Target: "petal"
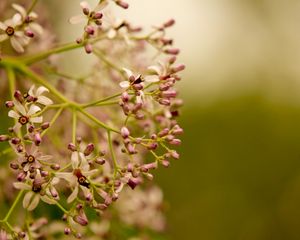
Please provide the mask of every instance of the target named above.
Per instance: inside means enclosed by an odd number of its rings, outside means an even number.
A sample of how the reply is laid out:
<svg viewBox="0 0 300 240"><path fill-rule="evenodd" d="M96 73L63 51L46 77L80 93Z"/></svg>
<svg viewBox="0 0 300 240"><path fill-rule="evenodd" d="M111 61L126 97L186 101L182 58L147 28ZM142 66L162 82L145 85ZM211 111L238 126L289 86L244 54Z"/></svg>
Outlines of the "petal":
<svg viewBox="0 0 300 240"><path fill-rule="evenodd" d="M40 195L39 194L35 194L35 195L32 200L30 204L27 209L29 211L31 211L35 209L39 203L40 199Z"/></svg>
<svg viewBox="0 0 300 240"><path fill-rule="evenodd" d="M36 23L30 23L29 28L35 33L39 35L42 35L44 31L41 25L40 25Z"/></svg>
<svg viewBox="0 0 300 240"><path fill-rule="evenodd" d="M26 113L30 116L41 110L41 108L35 105L31 105L28 112Z"/></svg>
<svg viewBox="0 0 300 240"><path fill-rule="evenodd" d="M28 93L30 96L34 96L34 94L33 90L35 89L35 85L32 85L28 91Z"/></svg>
<svg viewBox="0 0 300 240"><path fill-rule="evenodd" d="M71 160L73 169L75 169L79 167L79 156L77 151L73 152L72 151Z"/></svg>
<svg viewBox="0 0 300 240"><path fill-rule="evenodd" d="M20 115L16 112L14 110L10 110L8 113L8 116L12 118L19 119Z"/></svg>
<svg viewBox="0 0 300 240"><path fill-rule="evenodd" d="M59 183L60 179L56 177L54 177L51 182L52 185L55 185Z"/></svg>
<svg viewBox="0 0 300 240"><path fill-rule="evenodd" d="M37 102L46 106L49 105L53 104L53 101L47 97L43 96L39 96Z"/></svg>
<svg viewBox="0 0 300 240"><path fill-rule="evenodd" d="M98 169L92 169L94 170L87 171L83 171L83 175L87 177L91 176L98 172Z"/></svg>
<svg viewBox="0 0 300 240"><path fill-rule="evenodd" d="M7 25L5 23L1 22L0 23L0 29L4 31L7 29Z"/></svg>
<svg viewBox="0 0 300 240"><path fill-rule="evenodd" d="M31 186L22 182L14 182L13 185L16 189L19 189L22 190L20 189L25 190L31 190Z"/></svg>
<svg viewBox="0 0 300 240"><path fill-rule="evenodd" d="M86 187L80 185L80 187L85 197L86 197L91 194L90 190Z"/></svg>
<svg viewBox="0 0 300 240"><path fill-rule="evenodd" d="M27 15L27 13L26 10L21 5L17 4L12 4L12 7L21 14L24 19Z"/></svg>
<svg viewBox="0 0 300 240"><path fill-rule="evenodd" d="M69 23L74 24L78 24L86 20L86 17L83 15L77 15L75 16L74 16L69 19Z"/></svg>
<svg viewBox="0 0 300 240"><path fill-rule="evenodd" d="M67 202L70 203L74 201L78 194L78 186L75 186L74 190L73 191L69 197L68 196Z"/></svg>
<svg viewBox="0 0 300 240"><path fill-rule="evenodd" d="M39 157L38 156L38 160L45 161L47 161L53 158L53 156L51 155L43 155Z"/></svg>
<svg viewBox="0 0 300 240"><path fill-rule="evenodd" d="M133 72L130 70L126 68L121 69L125 72L128 78L128 79L132 77L133 76L134 76Z"/></svg>
<svg viewBox="0 0 300 240"><path fill-rule="evenodd" d="M32 117L34 118L30 118L30 121L33 123L39 123L43 122L43 117Z"/></svg>
<svg viewBox="0 0 300 240"><path fill-rule="evenodd" d="M80 2L80 5L83 10L85 8L90 9L90 6L88 2L87 1L84 1Z"/></svg>
<svg viewBox="0 0 300 240"><path fill-rule="evenodd" d="M123 88L129 88L130 84L129 81L123 81L119 83L120 87Z"/></svg>
<svg viewBox="0 0 300 240"><path fill-rule="evenodd" d="M24 117L26 115L26 111L24 106L18 101L14 100L13 102L16 110L22 114Z"/></svg>
<svg viewBox="0 0 300 240"><path fill-rule="evenodd" d="M75 176L74 177L73 173L69 172L57 172L56 175L56 177L64 179L70 183L72 185L77 182L77 180Z"/></svg>
<svg viewBox="0 0 300 240"><path fill-rule="evenodd" d="M22 53L24 52L24 48L23 47L20 43L15 37L11 37L10 40L12 46L17 52Z"/></svg>
<svg viewBox="0 0 300 240"><path fill-rule="evenodd" d="M28 207L31 199L34 193L31 191L30 191L26 193L23 199L23 207L26 208Z"/></svg>
<svg viewBox="0 0 300 240"><path fill-rule="evenodd" d="M153 83L161 81L160 80L158 76L156 75L147 75L149 76L145 76L144 78L146 82Z"/></svg>
<svg viewBox="0 0 300 240"><path fill-rule="evenodd" d="M1 34L0 37L0 42L2 42L8 39L8 38L7 34Z"/></svg>
<svg viewBox="0 0 300 240"><path fill-rule="evenodd" d="M89 165L87 160L83 153L79 152L79 156L81 161L80 162L80 168L84 171L88 171L89 169Z"/></svg>
<svg viewBox="0 0 300 240"><path fill-rule="evenodd" d="M46 195L42 196L41 195L41 200L45 202L45 203L52 204L56 204L56 201L48 196Z"/></svg>
<svg viewBox="0 0 300 240"><path fill-rule="evenodd" d="M153 65L154 66L149 66L148 69L150 72L153 72L157 74L157 75L161 75L162 74L162 70L161 66Z"/></svg>
<svg viewBox="0 0 300 240"><path fill-rule="evenodd" d="M17 13L13 16L12 20L13 22L13 27L15 27L19 25L21 25L22 21L22 17L21 14Z"/></svg>
<svg viewBox="0 0 300 240"><path fill-rule="evenodd" d="M41 95L45 92L49 92L49 91L46 87L42 86L41 86L39 87L38 87L36 92L36 96L40 96Z"/></svg>
<svg viewBox="0 0 300 240"><path fill-rule="evenodd" d="M117 31L116 30L112 28L112 29L109 30L107 34L107 37L110 39L112 39L116 37L117 33Z"/></svg>

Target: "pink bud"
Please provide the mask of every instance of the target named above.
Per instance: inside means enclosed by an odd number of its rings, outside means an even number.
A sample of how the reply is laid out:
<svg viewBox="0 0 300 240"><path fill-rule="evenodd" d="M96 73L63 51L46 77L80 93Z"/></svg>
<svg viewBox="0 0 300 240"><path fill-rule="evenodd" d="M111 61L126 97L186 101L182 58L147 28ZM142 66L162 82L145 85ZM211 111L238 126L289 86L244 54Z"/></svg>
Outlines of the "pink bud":
<svg viewBox="0 0 300 240"><path fill-rule="evenodd" d="M166 160L165 160L164 160L161 162L163 166L167 168L168 166L169 168L170 162Z"/></svg>
<svg viewBox="0 0 300 240"><path fill-rule="evenodd" d="M15 107L14 106L14 105L13 101L6 101L5 104L6 107L9 108Z"/></svg>
<svg viewBox="0 0 300 240"><path fill-rule="evenodd" d="M71 143L68 144L68 149L72 151L73 152L77 150L75 144Z"/></svg>
<svg viewBox="0 0 300 240"><path fill-rule="evenodd" d="M169 48L171 49L166 49L164 52L167 54L174 55L178 55L180 52L181 51L177 48Z"/></svg>
<svg viewBox="0 0 300 240"><path fill-rule="evenodd" d="M169 142L171 145L180 145L181 144L181 140L179 139L174 139Z"/></svg>
<svg viewBox="0 0 300 240"><path fill-rule="evenodd" d="M86 147L84 151L84 155L87 156L89 156L94 150L94 144L93 143L89 143Z"/></svg>
<svg viewBox="0 0 300 240"><path fill-rule="evenodd" d="M0 135L0 142L3 142L9 140L9 136L7 135Z"/></svg>
<svg viewBox="0 0 300 240"><path fill-rule="evenodd" d="M162 25L165 27L165 28L173 26L175 24L175 20L173 19L171 19L169 20Z"/></svg>
<svg viewBox="0 0 300 240"><path fill-rule="evenodd" d="M129 4L121 0L116 0L115 3L119 6L125 9L127 9L129 6Z"/></svg>
<svg viewBox="0 0 300 240"><path fill-rule="evenodd" d="M34 37L34 33L30 30L26 30L25 33L26 36L32 38Z"/></svg>
<svg viewBox="0 0 300 240"><path fill-rule="evenodd" d="M24 99L22 93L18 90L17 89L14 93L14 98L21 103L25 100Z"/></svg>
<svg viewBox="0 0 300 240"><path fill-rule="evenodd" d="M121 135L124 139L129 137L130 136L130 132L127 127L125 127L125 126L121 128Z"/></svg>
<svg viewBox="0 0 300 240"><path fill-rule="evenodd" d="M137 185L141 183L141 181L137 178L130 178L127 183L130 187L132 189L134 189Z"/></svg>
<svg viewBox="0 0 300 240"><path fill-rule="evenodd" d="M180 64L178 65L177 65L171 69L173 73L176 73L184 70L185 69L185 65L184 64Z"/></svg>
<svg viewBox="0 0 300 240"><path fill-rule="evenodd" d="M87 54L88 54L92 53L93 49L92 45L90 44L86 44L84 47Z"/></svg>

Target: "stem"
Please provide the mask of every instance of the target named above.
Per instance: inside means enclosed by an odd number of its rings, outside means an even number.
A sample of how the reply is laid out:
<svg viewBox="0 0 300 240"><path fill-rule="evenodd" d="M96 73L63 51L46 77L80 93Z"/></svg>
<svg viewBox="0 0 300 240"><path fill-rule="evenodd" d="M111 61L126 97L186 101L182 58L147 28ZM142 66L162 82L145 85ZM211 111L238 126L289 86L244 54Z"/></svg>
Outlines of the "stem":
<svg viewBox="0 0 300 240"><path fill-rule="evenodd" d="M58 202L56 202L56 204L65 214L69 215L69 212Z"/></svg>
<svg viewBox="0 0 300 240"><path fill-rule="evenodd" d="M7 221L17 205L23 194L24 190L21 190L18 194L12 205L6 215L4 219L3 218L3 222L7 222Z"/></svg>
<svg viewBox="0 0 300 240"><path fill-rule="evenodd" d="M107 130L110 131L117 133L119 133L119 134L121 133L117 130L112 128L99 120L94 116L80 108L78 108L79 113L80 112L94 122Z"/></svg>
<svg viewBox="0 0 300 240"><path fill-rule="evenodd" d="M31 5L27 11L27 15L31 13L38 1L39 0L33 0L31 4Z"/></svg>
<svg viewBox="0 0 300 240"><path fill-rule="evenodd" d="M52 119L50 123L50 126L52 126L60 115L64 108L62 106L56 113ZM48 127L47 129L42 132L41 136L44 136L49 129Z"/></svg>
<svg viewBox="0 0 300 240"><path fill-rule="evenodd" d="M89 103L86 104L81 107L86 108L93 106L96 106L101 103L105 102L114 98L121 96L122 93L117 93L117 94L107 97L103 99L99 100Z"/></svg>
<svg viewBox="0 0 300 240"><path fill-rule="evenodd" d="M77 114L76 109L73 109L72 120L73 118L72 125L72 141L74 145L76 141L76 134L77 118Z"/></svg>
<svg viewBox="0 0 300 240"><path fill-rule="evenodd" d="M111 136L111 131L108 130L107 132L109 147L110 151L114 166L114 176L115 178L118 170L118 165L115 154L113 148Z"/></svg>
<svg viewBox="0 0 300 240"><path fill-rule="evenodd" d="M94 51L95 55L99 57L108 67L112 68L118 72L124 77L126 77L126 76L123 70L121 69L116 65L105 57L105 55L99 50L94 50L93 53Z"/></svg>
<svg viewBox="0 0 300 240"><path fill-rule="evenodd" d="M54 54L66 52L72 50L77 49L82 47L88 42L92 44L97 42L102 39L103 39L103 36L101 36L89 41L87 40L86 40L81 43L68 43L49 50L44 52L39 53L31 56L24 57L22 60L22 62L26 65L30 65L34 63L38 62L45 59L50 56Z"/></svg>

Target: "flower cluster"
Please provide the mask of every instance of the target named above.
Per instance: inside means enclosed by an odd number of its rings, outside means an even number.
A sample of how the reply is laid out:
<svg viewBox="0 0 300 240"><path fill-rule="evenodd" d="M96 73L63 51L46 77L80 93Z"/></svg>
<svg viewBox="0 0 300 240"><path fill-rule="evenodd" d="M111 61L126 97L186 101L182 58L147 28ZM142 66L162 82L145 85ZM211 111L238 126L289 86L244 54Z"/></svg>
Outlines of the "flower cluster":
<svg viewBox="0 0 300 240"><path fill-rule="evenodd" d="M161 166L167 167L180 156L175 147L181 144L180 135L184 133L177 120L182 102L176 89L176 83L181 80L180 72L185 69L184 64L177 63L178 49L173 47L173 40L166 37L167 29L175 23L172 19L153 29L150 33L145 33L141 27L135 27L126 20L111 19L111 2L126 10L129 6L126 2L117 0L102 0L93 8L86 2L79 3L83 14L70 18L69 22L73 24L85 22L82 36L72 43L59 46L37 54L11 58L4 56L0 64L0 68L7 77L7 89L12 99L6 101L7 115L11 122L7 132L0 136L1 146L7 147L0 155L4 155L7 163L11 169L5 178L10 179L9 186L20 192L0 223L0 240L11 239L96 239L124 239L113 230L115 226L125 231L129 228L135 229L132 239L144 239L146 231L149 239L155 233L162 233L165 227L163 195L160 189L151 182L154 177L154 170ZM42 27L35 23L37 16L32 10L37 1L33 1L27 9L15 4L11 5L17 12L13 18L0 23L0 29L4 32L0 36L0 42L9 39L14 49L21 53L36 33L42 34ZM64 72L64 68L54 62L52 55L81 47L97 58L96 64L85 77L77 77ZM20 219L11 219L11 215L20 201L26 214L20 213ZM153 58L146 58L149 48L156 51ZM55 214L51 214L54 208L60 210L60 218ZM42 208L42 218L36 219L36 214Z"/></svg>

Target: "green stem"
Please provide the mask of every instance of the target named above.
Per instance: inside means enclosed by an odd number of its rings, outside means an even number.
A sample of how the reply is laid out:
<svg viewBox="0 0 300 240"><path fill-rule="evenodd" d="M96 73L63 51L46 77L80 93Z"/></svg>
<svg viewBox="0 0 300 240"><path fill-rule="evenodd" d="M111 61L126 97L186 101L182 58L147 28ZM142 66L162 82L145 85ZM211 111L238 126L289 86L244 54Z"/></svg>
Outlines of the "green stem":
<svg viewBox="0 0 300 240"><path fill-rule="evenodd" d="M109 147L110 151L114 166L114 177L116 177L118 169L118 165L115 154L113 148L111 136L111 131L108 130L107 132Z"/></svg>
<svg viewBox="0 0 300 240"><path fill-rule="evenodd" d="M95 101L90 103L88 103L84 105L83 104L83 108L87 108L93 106L97 106L99 104L115 98L121 96L122 93L117 93L117 94L104 98L100 100Z"/></svg>
<svg viewBox="0 0 300 240"><path fill-rule="evenodd" d="M72 123L72 141L74 145L76 141L76 135L77 119L77 114L76 109L73 109L72 120L73 120Z"/></svg>
<svg viewBox="0 0 300 240"><path fill-rule="evenodd" d="M120 134L121 133L117 130L112 128L99 120L94 116L80 108L78 108L79 113L80 112L88 118L94 122L98 125L104 128L109 131L115 132Z"/></svg>
<svg viewBox="0 0 300 240"><path fill-rule="evenodd" d="M20 200L23 194L24 190L21 190L18 194L9 210L6 215L4 219L3 218L3 222L7 222L12 213Z"/></svg>
<svg viewBox="0 0 300 240"><path fill-rule="evenodd" d="M56 204L65 214L69 215L69 212L58 202L56 202Z"/></svg>
<svg viewBox="0 0 300 240"><path fill-rule="evenodd" d="M27 11L27 15L31 13L38 1L39 0L33 0L31 5Z"/></svg>
<svg viewBox="0 0 300 240"><path fill-rule="evenodd" d="M52 119L50 123L50 126L52 126L60 115L64 108L62 106L56 113ZM47 129L42 132L41 136L44 136L49 129L48 127Z"/></svg>

